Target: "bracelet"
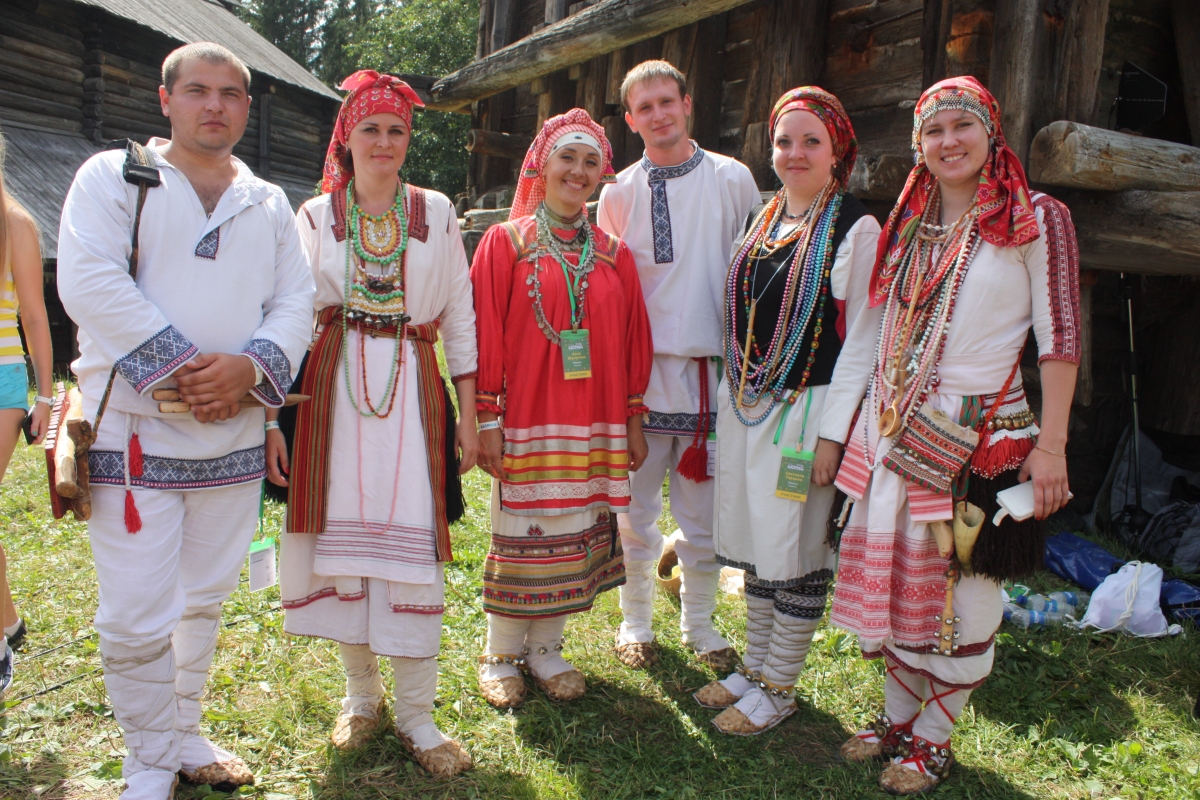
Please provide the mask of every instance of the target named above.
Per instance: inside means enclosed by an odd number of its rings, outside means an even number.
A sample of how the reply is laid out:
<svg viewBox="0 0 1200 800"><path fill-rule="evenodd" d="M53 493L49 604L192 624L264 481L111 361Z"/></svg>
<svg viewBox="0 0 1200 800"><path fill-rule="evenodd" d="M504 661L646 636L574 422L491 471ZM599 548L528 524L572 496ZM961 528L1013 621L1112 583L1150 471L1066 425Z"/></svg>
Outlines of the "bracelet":
<svg viewBox="0 0 1200 800"><path fill-rule="evenodd" d="M478 424L478 432L482 432L492 430L497 430L501 428L501 424L499 420L494 420Z"/></svg>
<svg viewBox="0 0 1200 800"><path fill-rule="evenodd" d="M35 405L38 403L43 403L49 406L53 406L54 399L48 397L39 395L35 395Z"/></svg>
<svg viewBox="0 0 1200 800"><path fill-rule="evenodd" d="M267 431L276 430L280 430L280 422L273 420L265 422L264 429Z"/></svg>
<svg viewBox="0 0 1200 800"><path fill-rule="evenodd" d="M1035 449L1036 449L1049 454L1057 457L1066 458L1066 453L1058 453L1044 448L1039 445L1035 445Z"/></svg>

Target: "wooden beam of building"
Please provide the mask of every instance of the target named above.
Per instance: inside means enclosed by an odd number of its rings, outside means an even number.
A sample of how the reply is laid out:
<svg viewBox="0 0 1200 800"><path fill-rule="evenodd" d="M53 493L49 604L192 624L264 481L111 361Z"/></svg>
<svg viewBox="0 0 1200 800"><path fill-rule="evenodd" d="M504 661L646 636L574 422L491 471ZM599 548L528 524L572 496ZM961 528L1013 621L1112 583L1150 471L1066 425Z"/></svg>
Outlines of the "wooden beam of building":
<svg viewBox="0 0 1200 800"><path fill-rule="evenodd" d="M513 160L519 160L523 159L532 140L530 136L505 133L480 129L471 129L468 133L465 147L468 152Z"/></svg>
<svg viewBox="0 0 1200 800"><path fill-rule="evenodd" d="M1175 192L1200 192L1200 148L1157 139L1132 135L1065 121L1057 121L1037 132L1030 150L1030 178L1034 183L1071 188L1105 191L1119 191L1135 189ZM1193 195L1193 202L1200 207L1200 194Z"/></svg>
<svg viewBox="0 0 1200 800"><path fill-rule="evenodd" d="M1162 192L1131 190L1113 193L1101 192L1067 191L1056 195L1069 206L1079 242L1081 262L1089 268L1145 274L1200 276L1200 203L1194 192Z"/></svg>
<svg viewBox="0 0 1200 800"><path fill-rule="evenodd" d="M443 78L433 86L431 109L450 111L540 77L744 4L748 0L607 0L508 46Z"/></svg>

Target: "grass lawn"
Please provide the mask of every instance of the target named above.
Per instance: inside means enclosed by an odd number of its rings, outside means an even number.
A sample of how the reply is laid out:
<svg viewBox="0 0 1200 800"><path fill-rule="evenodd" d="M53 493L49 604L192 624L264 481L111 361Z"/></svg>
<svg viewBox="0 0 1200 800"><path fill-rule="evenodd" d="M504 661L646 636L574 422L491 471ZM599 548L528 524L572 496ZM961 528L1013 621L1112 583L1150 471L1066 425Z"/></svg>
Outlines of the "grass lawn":
<svg viewBox="0 0 1200 800"><path fill-rule="evenodd" d="M342 756L326 744L343 689L336 648L327 642L285 637L275 589L251 595L244 585L228 602L203 723L208 735L245 758L259 778L249 796L264 798L664 798L883 798L875 783L879 767L847 765L836 757L840 742L881 707L883 678L879 662L862 662L852 637L826 627L819 632L799 689L800 711L777 729L755 738L722 737L709 723L715 713L696 706L690 694L715 676L678 644L678 603L661 595L657 601L657 634L666 647L661 663L645 673L624 669L610 650L619 619L616 592L607 593L590 613L571 618L566 655L587 675L588 697L570 705L554 705L535 689L523 710L497 713L480 698L474 671L485 633L479 578L488 544L487 478L477 471L467 478L469 512L454 532L456 561L446 569L448 591L436 719L445 732L462 740L475 757L476 769L448 783L429 780L386 731L361 752ZM1200 798L1200 725L1190 714L1200 682L1200 639L1190 627L1185 635L1164 641L1085 635L1058 628L1026 635L1006 625L999 636L995 671L965 711L952 741L961 767L935 795L944 798ZM0 718L0 798L115 798L120 790L121 737L98 674L99 656L91 627L97 593L83 524L49 519L42 454L20 447L0 494L0 533L8 552L13 591L31 632L19 661L6 715ZM723 596L717 625L740 648L745 644L739 599ZM181 788L178 798L223 797L205 789ZM283 509L269 505L267 527L277 531ZM1048 573L1033 583L1043 590L1062 586ZM39 697L19 698L79 678Z"/></svg>

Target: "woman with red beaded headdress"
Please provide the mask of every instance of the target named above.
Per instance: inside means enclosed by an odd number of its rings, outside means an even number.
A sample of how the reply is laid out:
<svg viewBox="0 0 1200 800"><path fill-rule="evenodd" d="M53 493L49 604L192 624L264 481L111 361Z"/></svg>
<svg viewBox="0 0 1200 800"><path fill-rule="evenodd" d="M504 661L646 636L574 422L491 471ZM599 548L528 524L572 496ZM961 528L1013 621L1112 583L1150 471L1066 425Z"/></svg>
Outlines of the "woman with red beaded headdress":
<svg viewBox="0 0 1200 800"><path fill-rule="evenodd" d="M378 728L385 695L377 656L390 656L395 680L394 722L397 735L422 766L435 776L448 777L471 766L471 758L458 742L445 736L433 721L444 592L443 564L451 559L448 525L463 513L459 474L474 466L478 447L473 404L476 363L475 320L468 266L452 204L444 195L403 183L399 174L410 144L413 108L422 102L407 84L392 76L360 70L339 87L347 92L328 149L321 195L303 204L295 220L315 279L316 336L296 384L312 399L297 407L289 472L287 444L277 422L268 422L268 478L290 490L281 564L281 589L287 633L337 640L346 674L346 696L332 734L333 746L347 750L365 743ZM457 425L433 347L440 335L462 413Z"/></svg>
<svg viewBox="0 0 1200 800"><path fill-rule="evenodd" d="M1004 141L998 102L972 77L944 79L925 91L915 107L912 143L918 160L885 227L870 288L872 304L884 310L869 382L836 482L855 501L841 539L839 568L831 622L857 634L865 657L886 659L885 709L873 729L860 732L842 747L843 756L855 761L894 757L879 779L886 790L903 795L926 791L950 773L952 727L972 692L990 674L1002 609L999 582L1033 571L1041 560L1044 534L1041 521L1069 499L1065 452L1068 419L1079 357L1078 252L1069 214L1061 202L1030 192L1020 162ZM1030 327L1037 341L1042 393L1040 428L1022 388L1020 362ZM998 516L996 493L1022 481L1030 482L1034 516L1020 521Z"/></svg>
<svg viewBox="0 0 1200 800"><path fill-rule="evenodd" d="M634 261L626 245L589 222L585 204L602 182L612 182L611 150L602 128L580 108L547 120L528 150L508 222L491 228L480 243L471 268L479 337L478 415L480 420L480 466L493 476L491 548L484 567L483 603L488 619L487 644L478 669L482 694L493 707L510 708L522 704L527 690L518 668L524 666L553 700L576 700L587 689L583 675L561 656L567 615L589 609L598 594L624 583L624 563L615 514L629 509L629 473L644 461L648 448L640 426L653 355L649 323Z"/></svg>
<svg viewBox="0 0 1200 800"><path fill-rule="evenodd" d="M854 408L853 387L865 383L878 316L868 310L867 291L880 229L877 220L845 189L858 151L852 124L838 99L817 86L790 89L777 102L770 119L774 170L783 185L770 202L749 214L742 239L735 243L725 291L725 375L717 391L716 505L714 539L717 562L746 570L747 643L743 663L731 674L702 688L695 697L703 706L725 709L712 722L722 732L741 735L760 734L795 713L794 687L823 612L835 559L825 528L837 492L832 485ZM836 374L840 381L842 396L830 384Z"/></svg>

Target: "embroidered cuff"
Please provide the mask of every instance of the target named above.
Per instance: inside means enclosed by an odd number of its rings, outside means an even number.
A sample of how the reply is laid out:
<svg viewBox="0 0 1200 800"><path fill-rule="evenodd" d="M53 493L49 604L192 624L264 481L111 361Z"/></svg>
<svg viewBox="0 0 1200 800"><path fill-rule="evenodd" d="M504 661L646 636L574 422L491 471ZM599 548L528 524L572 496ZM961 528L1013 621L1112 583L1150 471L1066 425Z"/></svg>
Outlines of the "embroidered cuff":
<svg viewBox="0 0 1200 800"><path fill-rule="evenodd" d="M264 379L250 391L267 406L274 408L282 407L288 391L292 383L292 374L289 360L280 347L269 339L253 339L242 352L253 360L262 370Z"/></svg>
<svg viewBox="0 0 1200 800"><path fill-rule="evenodd" d="M1045 361L1050 360L1059 360L1079 366L1081 359L1080 355L1078 351L1070 352L1064 348L1060 348L1056 341L1054 351L1040 355L1037 362L1039 366Z"/></svg>
<svg viewBox="0 0 1200 800"><path fill-rule="evenodd" d="M628 396L628 401L627 416L634 416L640 414L647 414L650 410L644 403L642 395Z"/></svg>
<svg viewBox="0 0 1200 800"><path fill-rule="evenodd" d="M152 385L170 374L199 353L198 348L173 326L168 326L124 356L117 360L115 366L120 375L140 394Z"/></svg>
<svg viewBox="0 0 1200 800"><path fill-rule="evenodd" d="M501 414L502 410L499 404L499 394L477 391L476 394L476 403L477 411L489 411L497 414Z"/></svg>
<svg viewBox="0 0 1200 800"><path fill-rule="evenodd" d="M478 373L474 371L454 376L450 377L452 382L454 385L463 380L476 378Z"/></svg>

